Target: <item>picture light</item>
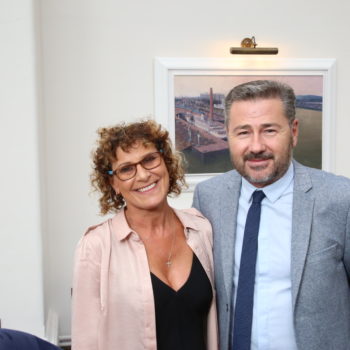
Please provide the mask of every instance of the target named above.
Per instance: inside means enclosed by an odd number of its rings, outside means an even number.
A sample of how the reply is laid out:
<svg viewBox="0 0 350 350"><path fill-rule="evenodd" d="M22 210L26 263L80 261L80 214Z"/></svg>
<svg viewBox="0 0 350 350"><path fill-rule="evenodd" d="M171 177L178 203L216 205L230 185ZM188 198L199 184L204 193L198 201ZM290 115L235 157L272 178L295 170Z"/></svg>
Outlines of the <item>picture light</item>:
<svg viewBox="0 0 350 350"><path fill-rule="evenodd" d="M233 54L245 54L264 55L269 55L278 54L278 48L265 47L257 48L256 46L258 45L255 40L254 36L251 37L253 38L244 38L241 42L241 47L231 47L230 49L230 53Z"/></svg>

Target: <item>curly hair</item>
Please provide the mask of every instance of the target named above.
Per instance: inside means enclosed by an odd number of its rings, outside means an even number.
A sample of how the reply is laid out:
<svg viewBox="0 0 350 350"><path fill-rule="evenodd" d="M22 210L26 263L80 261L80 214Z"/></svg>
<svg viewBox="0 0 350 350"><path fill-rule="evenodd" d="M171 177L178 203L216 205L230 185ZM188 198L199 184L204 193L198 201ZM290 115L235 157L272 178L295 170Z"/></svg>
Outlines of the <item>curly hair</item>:
<svg viewBox="0 0 350 350"><path fill-rule="evenodd" d="M183 159L179 152L173 151L169 133L153 120L145 120L140 122L128 123L121 123L111 127L101 128L97 131L99 137L97 141L97 148L92 152L93 168L91 176L91 183L94 190L100 193L99 203L100 205L100 211L102 215L112 212L116 212L126 205L122 195L116 193L111 185L111 176L107 172L112 169L112 163L117 160L115 155L118 147L127 152L137 141L141 141L146 148L154 144L158 151L162 151L162 155L169 174L169 185L168 194L180 195L182 187L186 186L183 165Z"/></svg>

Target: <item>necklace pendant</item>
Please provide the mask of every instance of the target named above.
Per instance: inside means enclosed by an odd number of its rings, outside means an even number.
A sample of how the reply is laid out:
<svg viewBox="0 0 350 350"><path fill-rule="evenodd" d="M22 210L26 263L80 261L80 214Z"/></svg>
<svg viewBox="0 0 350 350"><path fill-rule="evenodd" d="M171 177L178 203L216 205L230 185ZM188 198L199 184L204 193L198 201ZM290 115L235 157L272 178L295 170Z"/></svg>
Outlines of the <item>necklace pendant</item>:
<svg viewBox="0 0 350 350"><path fill-rule="evenodd" d="M172 262L173 261L170 260L166 261L165 265L166 264L168 268L171 266Z"/></svg>

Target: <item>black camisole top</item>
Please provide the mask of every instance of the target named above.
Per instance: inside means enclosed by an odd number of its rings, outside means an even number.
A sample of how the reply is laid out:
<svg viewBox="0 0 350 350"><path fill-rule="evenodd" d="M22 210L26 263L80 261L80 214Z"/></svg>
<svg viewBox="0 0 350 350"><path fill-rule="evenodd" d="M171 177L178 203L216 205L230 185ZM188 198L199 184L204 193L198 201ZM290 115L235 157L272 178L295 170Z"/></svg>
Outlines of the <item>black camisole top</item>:
<svg viewBox="0 0 350 350"><path fill-rule="evenodd" d="M151 277L155 303L156 325L157 350L206 350L206 328L207 318L211 302L213 297L211 285L206 273L195 254L193 256L192 267L188 279L180 289L176 291L162 281L151 272Z"/></svg>

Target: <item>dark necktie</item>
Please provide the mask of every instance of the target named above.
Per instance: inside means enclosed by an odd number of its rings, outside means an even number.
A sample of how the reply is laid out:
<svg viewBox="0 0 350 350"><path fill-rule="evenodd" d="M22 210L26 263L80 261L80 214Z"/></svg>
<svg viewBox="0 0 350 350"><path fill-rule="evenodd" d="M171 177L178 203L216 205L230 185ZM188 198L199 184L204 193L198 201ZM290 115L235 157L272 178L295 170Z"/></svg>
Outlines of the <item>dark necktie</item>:
<svg viewBox="0 0 350 350"><path fill-rule="evenodd" d="M253 308L254 288L256 263L258 244L258 236L260 220L261 202L265 195L263 191L255 191L253 194L253 200L248 212L245 227L242 249L238 283L234 319L234 324L232 350L250 350L251 344L251 335Z"/></svg>

